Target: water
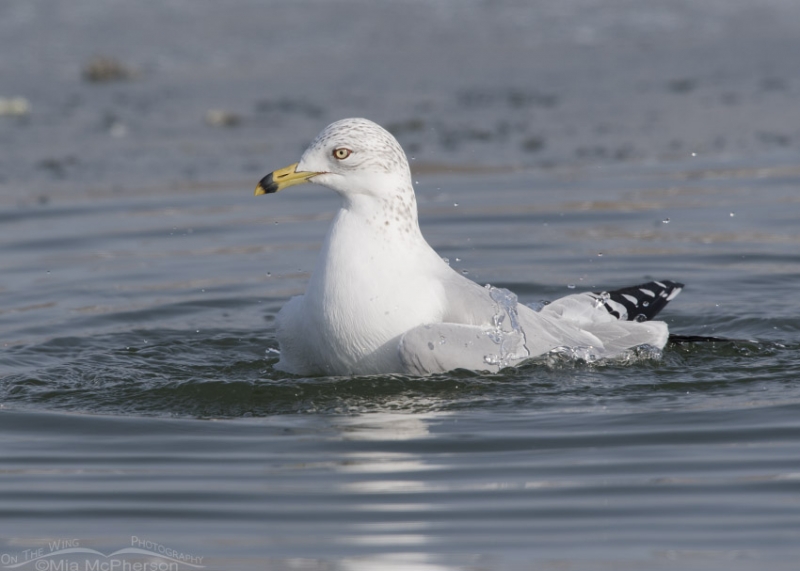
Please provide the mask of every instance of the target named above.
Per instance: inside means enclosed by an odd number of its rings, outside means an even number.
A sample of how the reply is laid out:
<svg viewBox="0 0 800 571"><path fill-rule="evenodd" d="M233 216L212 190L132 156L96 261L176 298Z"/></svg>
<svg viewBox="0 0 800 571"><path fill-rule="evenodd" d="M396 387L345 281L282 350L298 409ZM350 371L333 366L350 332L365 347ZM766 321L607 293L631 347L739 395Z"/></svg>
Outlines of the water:
<svg viewBox="0 0 800 571"><path fill-rule="evenodd" d="M459 372L422 379L397 376L358 378L296 378L276 371L274 315L287 297L302 290L336 199L323 189L305 186L277 196L255 198L238 186L200 193L168 188L73 197L70 204L24 204L6 210L2 369L3 552L11 555L66 536L107 554L142 538L204 558L210 568L488 568L570 568L703 569L792 568L798 554L800 466L800 344L797 340L799 238L787 205L796 202L797 174L778 167L688 174L678 167L539 174L420 177L421 224L432 245L477 279L513 290L525 304L581 290L599 291L652 278L683 280L688 287L662 314L676 333L723 336L736 341L667 347L662 357L595 365L551 358L496 375ZM459 195L458 209L442 197Z"/></svg>
<svg viewBox="0 0 800 571"><path fill-rule="evenodd" d="M0 10L0 98L25 97L30 113L0 120L0 568L83 570L108 562L165 563L146 554L114 553L132 547L185 556L174 569L346 569L795 570L800 559L800 237L796 59L800 4L793 2L632 2L500 2L370 3L354 0L321 3L217 2L53 3L10 0ZM337 200L333 193L310 185L255 199L251 191L263 174L297 160L304 145L330 120L365 115L391 127L413 158L422 232L454 269L496 289L506 331L497 356L506 359L517 348L505 288L530 307L566 294L605 291L651 280L676 279L687 287L661 314L675 334L724 337L715 343L669 345L660 356L643 350L617 362L588 362L557 354L493 376L461 371L423 379L403 376L302 378L278 372L274 317L286 299L303 291ZM128 81L89 83L81 72L96 55L115 57L133 71Z"/></svg>

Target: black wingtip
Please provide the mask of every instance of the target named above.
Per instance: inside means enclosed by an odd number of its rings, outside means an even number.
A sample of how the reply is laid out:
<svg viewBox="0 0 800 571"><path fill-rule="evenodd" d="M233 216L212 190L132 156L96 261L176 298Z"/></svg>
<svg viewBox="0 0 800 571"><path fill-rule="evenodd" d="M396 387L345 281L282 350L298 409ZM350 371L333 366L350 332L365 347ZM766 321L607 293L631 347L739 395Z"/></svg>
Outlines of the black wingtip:
<svg viewBox="0 0 800 571"><path fill-rule="evenodd" d="M668 303L678 295L685 285L674 281L666 280L664 281L654 281L601 294L596 294L604 303L605 308L613 315L619 319L633 321L645 321L653 319Z"/></svg>

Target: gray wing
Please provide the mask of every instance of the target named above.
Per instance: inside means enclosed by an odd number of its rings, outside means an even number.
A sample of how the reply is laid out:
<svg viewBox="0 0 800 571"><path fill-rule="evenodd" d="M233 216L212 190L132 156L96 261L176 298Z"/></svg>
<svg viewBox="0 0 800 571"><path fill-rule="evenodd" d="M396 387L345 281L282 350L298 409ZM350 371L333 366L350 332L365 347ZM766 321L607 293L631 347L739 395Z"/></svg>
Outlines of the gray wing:
<svg viewBox="0 0 800 571"><path fill-rule="evenodd" d="M566 296L546 306L539 312L517 303L516 296L504 289L480 286L455 273L445 284L448 306L444 316L444 322L419 326L405 333L401 338L398 349L403 368L409 374L424 375L458 369L494 372L557 349L565 348L584 358L597 359L615 356L633 347L646 344L662 349L669 334L664 322L619 321L591 294L585 293Z"/></svg>
<svg viewBox="0 0 800 571"><path fill-rule="evenodd" d="M495 361L493 357L498 353L498 346L487 334L486 328L481 326L449 323L439 323L420 326L410 330L401 337L398 349L402 367L407 374L423 376L458 369L495 372L502 368L500 363Z"/></svg>

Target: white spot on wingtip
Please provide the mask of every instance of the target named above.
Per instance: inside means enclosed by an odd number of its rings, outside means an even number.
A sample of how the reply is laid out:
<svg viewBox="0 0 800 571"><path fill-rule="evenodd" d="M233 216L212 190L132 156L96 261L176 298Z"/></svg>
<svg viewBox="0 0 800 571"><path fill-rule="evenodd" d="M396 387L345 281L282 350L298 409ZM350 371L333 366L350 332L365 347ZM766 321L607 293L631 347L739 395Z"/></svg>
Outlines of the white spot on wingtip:
<svg viewBox="0 0 800 571"><path fill-rule="evenodd" d="M682 288L676 288L671 292L667 298L667 301L670 301L678 295L682 290Z"/></svg>

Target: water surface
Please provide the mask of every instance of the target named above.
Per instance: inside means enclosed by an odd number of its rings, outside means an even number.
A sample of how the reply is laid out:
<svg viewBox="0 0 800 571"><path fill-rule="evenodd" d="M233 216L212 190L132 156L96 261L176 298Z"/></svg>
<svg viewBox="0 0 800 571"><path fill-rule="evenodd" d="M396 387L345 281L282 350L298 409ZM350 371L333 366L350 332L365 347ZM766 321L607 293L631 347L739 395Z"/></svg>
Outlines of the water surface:
<svg viewBox="0 0 800 571"><path fill-rule="evenodd" d="M676 333L721 336L731 341L668 347L661 358L591 365L566 361L540 361L495 376L461 371L423 379L398 376L351 378L299 378L276 371L275 314L287 297L302 291L337 198L311 185L260 199L236 185L205 190L162 188L78 195L68 202L22 203L5 208L2 407L2 552L12 555L64 536L107 554L130 545L132 535L203 557L210 568L473 569L557 568L588 569L792 569L799 554L800 412L797 303L800 239L795 222L798 169L780 163L756 168L686 164L672 167L417 176L421 226L432 245L470 278L515 290L524 303L655 279L678 279L688 287L662 314Z"/></svg>

